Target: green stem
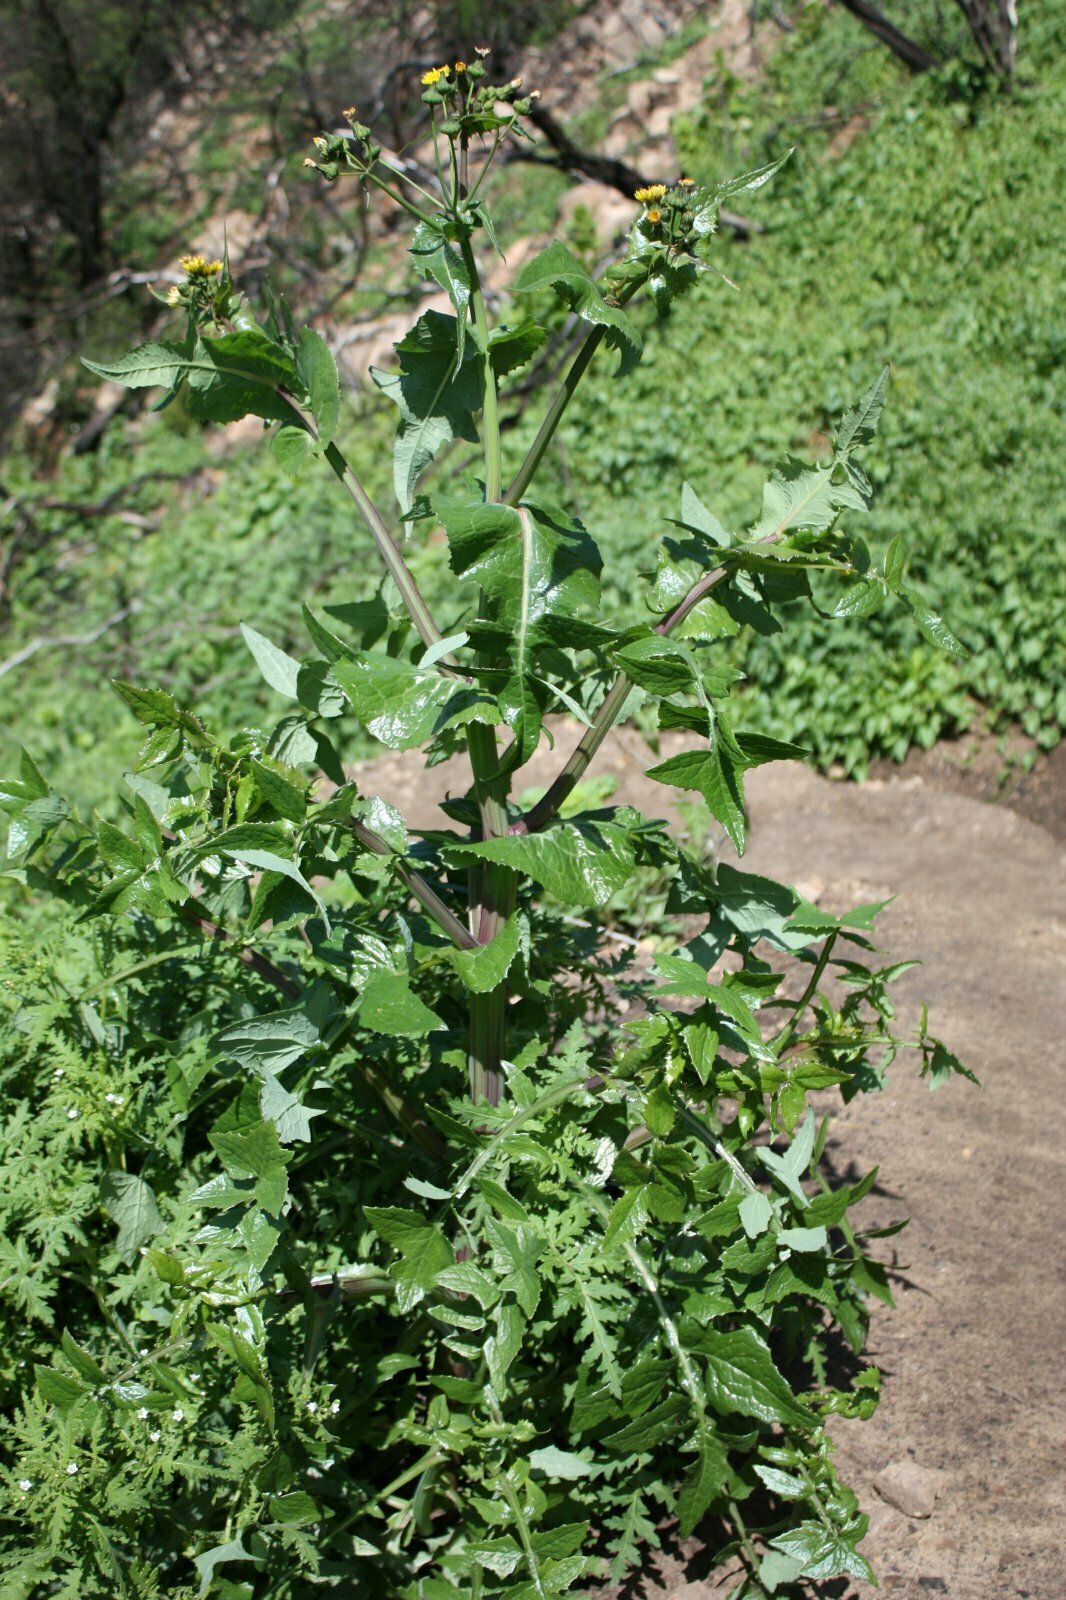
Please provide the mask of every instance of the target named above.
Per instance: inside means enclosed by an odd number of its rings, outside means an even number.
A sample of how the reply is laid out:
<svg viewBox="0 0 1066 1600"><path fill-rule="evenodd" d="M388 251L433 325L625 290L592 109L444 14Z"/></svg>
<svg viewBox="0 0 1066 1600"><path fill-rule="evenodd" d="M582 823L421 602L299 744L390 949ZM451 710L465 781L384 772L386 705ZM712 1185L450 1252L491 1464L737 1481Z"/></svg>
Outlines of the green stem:
<svg viewBox="0 0 1066 1600"><path fill-rule="evenodd" d="M500 1104L507 998L507 984L483 994L471 993L468 1062L470 1095L476 1101L485 1098L493 1106ZM499 502L502 491L502 450L497 388L491 358L487 313L475 256L468 237L459 241L471 286L470 308L483 363L483 393L482 422L485 468L485 498L488 503ZM499 777L499 758L495 732L491 726L474 722L467 727L467 746L484 839L491 839L507 833L506 780ZM471 873L471 930L479 945L490 944L514 913L517 883L513 870L490 861ZM492 663L479 655L477 665L483 669Z"/></svg>
<svg viewBox="0 0 1066 1600"><path fill-rule="evenodd" d="M818 959L810 980L802 996L797 1002L789 1020L771 1042L779 1055L789 1045L797 1026L808 1005L814 996L827 966L839 933L834 931L827 939Z"/></svg>
<svg viewBox="0 0 1066 1600"><path fill-rule="evenodd" d="M509 831L518 834L538 831L550 821L579 781L621 713L633 683L625 673L620 673L598 709L590 726L545 794L525 816L512 825ZM674 610L655 627L655 632L666 637L710 591L729 576L728 570L718 568L703 575Z"/></svg>
<svg viewBox="0 0 1066 1600"><path fill-rule="evenodd" d="M539 466L580 381L608 331L604 325L598 325L589 333L555 395L530 448L504 498L507 504L516 505L529 486ZM620 306L626 303L642 285L638 280L626 285L614 298L614 303Z"/></svg>
<svg viewBox="0 0 1066 1600"><path fill-rule="evenodd" d="M394 538L370 497L337 445L331 441L324 453L326 461L355 503L391 576L396 584L417 632L427 647L439 642L442 636Z"/></svg>
<svg viewBox="0 0 1066 1600"><path fill-rule="evenodd" d="M459 948L469 950L477 947L478 942L432 887L416 872L408 867L403 860L382 837L363 824L350 819L346 824L364 848L379 856L391 858L397 875L411 894Z"/></svg>
<svg viewBox="0 0 1066 1600"><path fill-rule="evenodd" d="M170 960L179 958L182 951L196 947L192 945L182 945L145 958L118 972L110 975L81 993L76 999L80 1002L90 999L108 988L122 983L139 973Z"/></svg>

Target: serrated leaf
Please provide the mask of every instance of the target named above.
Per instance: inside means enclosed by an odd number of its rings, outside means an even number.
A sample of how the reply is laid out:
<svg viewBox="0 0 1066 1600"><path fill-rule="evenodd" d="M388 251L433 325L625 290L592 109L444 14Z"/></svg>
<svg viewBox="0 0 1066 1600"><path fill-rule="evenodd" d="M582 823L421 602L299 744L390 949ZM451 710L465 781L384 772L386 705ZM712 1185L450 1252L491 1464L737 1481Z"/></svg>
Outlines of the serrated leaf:
<svg viewBox="0 0 1066 1600"><path fill-rule="evenodd" d="M917 591L899 585L895 592L908 608L923 636L939 649L949 654L963 656L967 654L967 648L957 639L943 620Z"/></svg>
<svg viewBox="0 0 1066 1600"><path fill-rule="evenodd" d="M80 1400L90 1393L80 1381L41 1364L35 1364L35 1383L37 1392L44 1401L53 1406L64 1415Z"/></svg>
<svg viewBox="0 0 1066 1600"><path fill-rule="evenodd" d="M250 767L256 787L262 796L281 817L296 823L303 823L307 810L307 801L304 792L275 770L253 757L250 761Z"/></svg>
<svg viewBox="0 0 1066 1600"><path fill-rule="evenodd" d="M550 1445L533 1450L528 1459L531 1468L556 1481L575 1481L598 1474L602 1469L597 1463L586 1460L583 1456ZM564 1554L561 1550L545 1550L541 1554ZM586 1530L587 1524L569 1525Z"/></svg>
<svg viewBox="0 0 1066 1600"><path fill-rule="evenodd" d="M358 1000L358 1016L363 1027L388 1036L418 1038L445 1026L441 1018L423 1002L413 990L406 974L378 968L368 974L361 988Z"/></svg>
<svg viewBox="0 0 1066 1600"><path fill-rule="evenodd" d="M119 1230L116 1245L119 1254L127 1261L131 1261L142 1245L164 1229L153 1189L144 1179L132 1173L114 1169L106 1175L101 1188L101 1197L105 1208Z"/></svg>
<svg viewBox="0 0 1066 1600"><path fill-rule="evenodd" d="M474 415L482 400L476 363L468 359L457 366L458 336L457 318L429 310L420 318L413 328L395 347L400 358L399 374L370 369L375 383L399 408L401 417L393 460L394 488L402 513L409 512L418 480L443 445L456 438L477 442Z"/></svg>
<svg viewBox="0 0 1066 1600"><path fill-rule="evenodd" d="M334 663L333 674L350 701L357 717L370 734L391 749L403 749L424 745L444 729L474 721L498 722L500 713L490 696L441 673L438 669L375 653L361 653L352 659Z"/></svg>
<svg viewBox="0 0 1066 1600"><path fill-rule="evenodd" d="M688 1417L690 1401L684 1395L673 1395L639 1417L605 1436L602 1443L615 1451L628 1455L641 1453L650 1450L677 1434Z"/></svg>
<svg viewBox="0 0 1066 1600"><path fill-rule="evenodd" d="M874 1575L867 1561L855 1548L855 1543L865 1530L867 1518L858 1520L855 1533L851 1537L815 1520L805 1521L770 1540L773 1550L802 1563L799 1575L815 1579L825 1579L845 1575L853 1576L870 1583L874 1582Z"/></svg>
<svg viewBox="0 0 1066 1600"><path fill-rule="evenodd" d="M365 1211L367 1221L374 1230L400 1257L390 1266L390 1275L397 1284L397 1306L405 1313L418 1304L435 1284L437 1273L454 1265L454 1253L438 1228L421 1214L394 1207L368 1207Z"/></svg>
<svg viewBox="0 0 1066 1600"><path fill-rule="evenodd" d="M797 1401L786 1381L778 1371L763 1340L749 1327L727 1333L705 1330L696 1345L706 1359L707 1398L721 1416L741 1415L808 1429L814 1425L812 1414Z"/></svg>
<svg viewBox="0 0 1066 1600"><path fill-rule="evenodd" d="M285 473L295 479L314 452L314 440L305 428L294 425L284 425L271 436L270 447L272 453Z"/></svg>
<svg viewBox="0 0 1066 1600"><path fill-rule="evenodd" d="M854 451L872 442L883 408L891 368L885 365L878 377L857 403L846 411L839 426L835 441L835 452L838 459L845 459Z"/></svg>
<svg viewBox="0 0 1066 1600"><path fill-rule="evenodd" d="M780 538L791 529L823 531L830 527L842 509L866 512L867 502L850 481L837 482L832 467L813 467L793 458L788 458L774 469L764 488L762 514L750 531L749 538L754 542Z"/></svg>
<svg viewBox="0 0 1066 1600"><path fill-rule="evenodd" d="M456 326L457 336L454 364L457 369L466 357L465 341L468 312L471 296L471 283L468 269L462 255L438 228L422 223L416 230L410 249L416 268L423 277L430 277L446 292L456 314Z"/></svg>
<svg viewBox="0 0 1066 1600"><path fill-rule="evenodd" d="M684 644L658 635L636 639L614 652L614 659L622 670L639 686L656 695L663 696L694 690L697 679L697 668L691 652Z"/></svg>
<svg viewBox="0 0 1066 1600"><path fill-rule="evenodd" d="M518 916L511 916L502 929L489 944L473 950L450 949L445 956L458 974L466 988L477 994L486 993L498 987L506 976L518 951L521 931Z"/></svg>
<svg viewBox="0 0 1066 1600"><path fill-rule="evenodd" d="M467 845L449 846L447 855L466 861L470 856L497 861L531 877L567 905L602 906L630 880L636 858L630 830L616 823L587 818L553 822L552 826L536 834L511 835Z"/></svg>
<svg viewBox="0 0 1066 1600"><path fill-rule="evenodd" d="M222 1128L217 1124L209 1133L209 1141L219 1156L227 1172L235 1179L255 1179L255 1196L264 1210L275 1216L280 1215L287 1193L286 1166L292 1154L282 1148L275 1123L263 1119L240 1128Z"/></svg>
<svg viewBox="0 0 1066 1600"><path fill-rule="evenodd" d="M339 417L340 399L339 379L334 358L324 340L314 329L305 326L301 329L296 357L296 372L308 396L318 435L318 448L323 449L333 438Z"/></svg>
<svg viewBox="0 0 1066 1600"><path fill-rule="evenodd" d="M642 340L631 321L621 309L607 303L598 287L566 246L557 240L536 256L522 268L513 286L514 293L529 293L552 287L579 317L593 325L605 327L607 342L620 352L618 375L622 375L636 365L642 355Z"/></svg>
<svg viewBox="0 0 1066 1600"><path fill-rule="evenodd" d="M729 1462L725 1442L707 1426L700 1428L697 1460L679 1490L677 1504L680 1538L688 1538L723 1487L729 1475Z"/></svg>

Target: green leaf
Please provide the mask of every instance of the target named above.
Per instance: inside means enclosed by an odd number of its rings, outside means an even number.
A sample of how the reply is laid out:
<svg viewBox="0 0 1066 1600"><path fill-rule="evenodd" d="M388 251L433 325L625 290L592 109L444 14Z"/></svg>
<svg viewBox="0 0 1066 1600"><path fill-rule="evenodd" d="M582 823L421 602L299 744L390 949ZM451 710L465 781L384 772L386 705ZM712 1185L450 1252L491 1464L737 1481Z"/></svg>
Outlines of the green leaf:
<svg viewBox="0 0 1066 1600"><path fill-rule="evenodd" d="M84 1398L89 1392L81 1382L42 1364L35 1364L35 1385L38 1393L45 1402L54 1406L64 1415L80 1400Z"/></svg>
<svg viewBox="0 0 1066 1600"><path fill-rule="evenodd" d="M875 436L879 420L883 409L890 369L887 365L855 406L845 412L838 429L835 442L835 453L838 459L846 459L855 451L871 443Z"/></svg>
<svg viewBox="0 0 1066 1600"><path fill-rule="evenodd" d="M249 1561L255 1559L243 1546L241 1540L237 1539L214 1547L194 1558L194 1564L200 1574L199 1600L203 1600L214 1579L215 1571L218 1566L237 1561Z"/></svg>
<svg viewBox="0 0 1066 1600"><path fill-rule="evenodd" d="M778 1245L802 1253L826 1250L828 1243L827 1229L821 1225L813 1227L805 1227L782 1229L778 1235Z"/></svg>
<svg viewBox="0 0 1066 1600"><path fill-rule="evenodd" d="M255 758L251 758L250 765L256 788L271 807L281 816L287 820L297 823L303 823L307 810L306 794L274 769Z"/></svg>
<svg viewBox="0 0 1066 1600"><path fill-rule="evenodd" d="M517 1303L502 1300L493 1313L494 1331L485 1342L484 1354L493 1388L499 1396L506 1392L506 1380L509 1369L521 1349L526 1322L523 1311Z"/></svg>
<svg viewBox="0 0 1066 1600"><path fill-rule="evenodd" d="M723 1487L729 1475L729 1464L725 1442L707 1426L702 1426L699 1435L697 1460L678 1492L677 1506L680 1538L688 1538Z"/></svg>
<svg viewBox="0 0 1066 1600"><path fill-rule="evenodd" d="M270 1516L274 1522L286 1526L302 1526L320 1521L321 1513L315 1501L306 1491L298 1490L286 1494L273 1496L270 1502Z"/></svg>
<svg viewBox="0 0 1066 1600"><path fill-rule="evenodd" d="M614 652L614 659L622 670L639 686L656 695L662 696L694 690L698 675L696 664L691 652L684 644L654 634L649 637L640 638Z"/></svg>
<svg viewBox="0 0 1066 1600"><path fill-rule="evenodd" d="M656 781L699 792L706 801L714 816L720 821L739 852L744 853L746 834L742 774L744 767L743 761L737 761L731 749L717 735L710 749L681 752L648 769L646 775Z"/></svg>
<svg viewBox="0 0 1066 1600"><path fill-rule="evenodd" d="M849 1529L841 1533L817 1520L805 1521L770 1540L773 1548L785 1556L801 1562L800 1575L813 1579L827 1579L847 1574L871 1583L876 1582L868 1561L855 1550L855 1544L865 1531L867 1520L864 1516L854 1526L855 1532L849 1538Z"/></svg>
<svg viewBox="0 0 1066 1600"><path fill-rule="evenodd" d="M475 721L498 722L500 713L490 696L441 673L435 666L428 667L373 652L334 663L333 673L367 732L391 749L403 749L424 745L443 730Z"/></svg>
<svg viewBox="0 0 1066 1600"><path fill-rule="evenodd" d="M636 858L630 830L614 822L586 817L558 822L539 833L507 836L468 845L448 846L447 856L465 862L470 856L499 862L533 878L564 904L601 907L629 882Z"/></svg>
<svg viewBox="0 0 1066 1600"><path fill-rule="evenodd" d="M860 580L849 585L834 606L831 615L838 618L864 618L875 614L882 606L886 597L885 585L877 578Z"/></svg>
<svg viewBox="0 0 1066 1600"><path fill-rule="evenodd" d="M465 358L465 342L468 311L471 298L471 283L468 270L462 255L437 227L423 223L417 228L410 249L416 268L423 277L430 277L446 292L456 313L457 338L454 364L457 369Z"/></svg>
<svg viewBox="0 0 1066 1600"><path fill-rule="evenodd" d="M325 984L315 984L297 1005L239 1021L222 1030L212 1039L212 1048L263 1075L280 1073L317 1045L336 1014L331 992Z"/></svg>
<svg viewBox="0 0 1066 1600"><path fill-rule="evenodd" d="M437 1274L454 1264L454 1252L437 1227L421 1214L394 1207L368 1207L365 1211L367 1221L377 1234L399 1254L400 1259L391 1266L390 1275L397 1284L397 1306L404 1314L418 1304L435 1284Z"/></svg>
<svg viewBox="0 0 1066 1600"><path fill-rule="evenodd" d="M138 844L129 838L106 820L102 820L97 827L97 843L104 862L113 872L130 871L139 873L145 864L142 852Z"/></svg>
<svg viewBox="0 0 1066 1600"><path fill-rule="evenodd" d="M479 583L486 601L486 618L508 636L509 678L497 692L507 720L514 730L522 761L531 754L539 731L539 712L534 691L536 648L553 641L550 629L598 606L602 557L585 527L556 507L530 502L518 506L439 500L434 505L448 536L452 568L456 575Z"/></svg>
<svg viewBox="0 0 1066 1600"><path fill-rule="evenodd" d="M400 358L400 372L396 374L370 369L376 385L399 407L401 418L393 460L394 489L402 512L407 514L412 504L418 479L443 445L456 438L477 441L474 413L480 406L480 384L475 362L467 359L457 366L458 334L456 318L429 310L421 316L411 331L394 346Z"/></svg>
<svg viewBox="0 0 1066 1600"><path fill-rule="evenodd" d="M963 656L968 653L966 648L954 635L938 614L934 612L922 596L915 590L900 586L895 591L910 611L922 634L939 649L949 654Z"/></svg>
<svg viewBox="0 0 1066 1600"><path fill-rule="evenodd" d="M705 1329L696 1346L706 1358L707 1397L719 1414L725 1416L738 1414L808 1429L813 1426L814 1420L810 1412L799 1403L774 1364L766 1345L754 1330L744 1327L727 1334Z"/></svg>
<svg viewBox="0 0 1066 1600"><path fill-rule="evenodd" d="M605 1436L603 1443L614 1451L625 1454L638 1454L650 1450L677 1434L688 1417L689 1403L687 1396L674 1394L643 1415Z"/></svg>
<svg viewBox="0 0 1066 1600"><path fill-rule="evenodd" d="M642 355L642 341L633 324L621 309L607 303L598 287L566 246L557 240L526 264L512 286L515 293L533 293L550 287L556 291L574 313L592 325L605 327L608 344L620 351L619 376L636 365Z"/></svg>
<svg viewBox="0 0 1066 1600"><path fill-rule="evenodd" d="M240 623L241 633L258 666L263 677L270 686L289 699L297 700L297 682L300 670L300 663L277 647L268 639L245 623Z"/></svg>
<svg viewBox="0 0 1066 1600"><path fill-rule="evenodd" d="M552 1444L533 1451L528 1458L530 1467L555 1481L577 1481L583 1478L597 1475L602 1469L598 1464L572 1452L562 1450ZM580 1524L575 1526L587 1530L588 1524ZM550 1553L560 1554L564 1552L558 1551Z"/></svg>
<svg viewBox="0 0 1066 1600"><path fill-rule="evenodd" d="M747 1194L740 1204L740 1220L748 1237L754 1239L767 1230L774 1216L773 1207L765 1195L760 1190Z"/></svg>
<svg viewBox="0 0 1066 1600"><path fill-rule="evenodd" d="M493 1219L486 1222L486 1231L493 1248L493 1268L498 1277L500 1290L512 1292L528 1318L534 1317L541 1293L541 1282L537 1268L541 1247L540 1241L533 1229L520 1225L514 1230Z"/></svg>
<svg viewBox="0 0 1066 1600"><path fill-rule="evenodd" d="M450 949L444 954L460 977L465 987L475 993L486 993L498 987L506 976L518 951L521 928L518 917L511 916L500 931L489 944L473 950Z"/></svg>
<svg viewBox="0 0 1066 1600"><path fill-rule="evenodd" d="M236 1179L255 1178L255 1197L265 1210L275 1216L280 1214L287 1192L286 1166L291 1154L282 1148L275 1123L264 1119L241 1127L225 1129L216 1124L209 1134L209 1141L219 1156L227 1172Z"/></svg>
<svg viewBox="0 0 1066 1600"><path fill-rule="evenodd" d="M339 417L340 401L339 379L334 358L322 337L310 327L301 328L296 358L296 373L308 395L318 434L318 448L323 449L333 438Z"/></svg>
<svg viewBox="0 0 1066 1600"><path fill-rule="evenodd" d="M358 1013L361 1024L372 1031L390 1036L416 1038L446 1026L441 1018L414 993L406 974L382 969L370 972L364 981L358 1000Z"/></svg>
<svg viewBox="0 0 1066 1600"><path fill-rule="evenodd" d="M119 1254L128 1262L136 1255L142 1245L163 1230L163 1223L152 1187L140 1176L121 1170L111 1170L102 1183L101 1196L105 1209L119 1230L116 1245Z"/></svg>
<svg viewBox="0 0 1066 1600"><path fill-rule="evenodd" d="M489 348L493 370L498 380L525 365L547 340L547 331L533 320L527 319L513 327L502 325L492 330L489 340Z"/></svg>
<svg viewBox="0 0 1066 1600"><path fill-rule="evenodd" d="M67 1329L64 1329L61 1338L61 1346L65 1355L81 1379L93 1386L104 1379L104 1373L99 1363L75 1341Z"/></svg>
<svg viewBox="0 0 1066 1600"><path fill-rule="evenodd" d="M285 473L295 479L307 462L314 455L314 439L304 427L286 424L279 428L271 437L270 446L272 453Z"/></svg>
<svg viewBox="0 0 1066 1600"><path fill-rule="evenodd" d="M833 467L813 467L793 458L788 458L774 469L764 488L762 513L748 537L754 542L781 537L790 530L824 531L830 527L842 509L866 512L868 503L850 481L836 482Z"/></svg>

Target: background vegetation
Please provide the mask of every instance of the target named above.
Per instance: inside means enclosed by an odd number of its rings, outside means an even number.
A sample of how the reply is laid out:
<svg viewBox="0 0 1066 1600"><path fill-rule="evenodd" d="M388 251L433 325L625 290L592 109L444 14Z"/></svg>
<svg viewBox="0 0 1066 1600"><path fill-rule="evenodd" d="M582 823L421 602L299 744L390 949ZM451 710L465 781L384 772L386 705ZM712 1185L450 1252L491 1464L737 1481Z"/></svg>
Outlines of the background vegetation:
<svg viewBox="0 0 1066 1600"><path fill-rule="evenodd" d="M860 668L837 671L851 640L804 646L802 624L787 651L766 637L744 651L750 722L763 726L769 701L820 763L862 774L872 756L894 757L970 726L1016 724L1047 750L1066 726L1065 568L1060 556L1065 486L1057 212L1066 172L1066 23L1054 5L1028 8L1016 92L1000 95L964 57L939 72L912 75L841 10L801 8L754 84L713 73L702 106L675 129L683 166L710 177L797 147L787 170L750 206L766 231L725 245L725 265L741 292L716 282L699 288L683 338L667 323L648 327L643 377L625 388L596 377L580 403L587 447L571 484L610 561L607 585L627 598L652 546L651 510L660 476L679 469L741 523L753 519L760 476L797 415L807 419L793 449L817 456L828 420L888 360L895 378L874 471L879 480L871 541L876 550L901 531L914 551L914 572L972 651L960 664L919 643L897 654L898 619L878 618ZM92 450L75 457L56 435L23 437L3 462L3 665L0 741L30 744L51 775L92 801L136 738L101 686L115 672L206 695L208 706L248 722L262 717L245 671L238 620L255 615L282 642L299 634L298 596L313 587L323 602L359 598L371 581L339 500L313 503L253 442L235 446L223 480L196 427L176 409L159 418L118 417ZM323 72L333 104L341 18L283 30L263 72L275 103L283 86L291 124L312 125ZM194 162L221 175L196 185L200 209L259 180L275 145L248 159L246 89L194 150ZM359 247L365 275L353 288L350 257L316 262L354 316L382 306L389 236ZM362 388L351 395L348 442L370 482L384 483L389 420L382 399ZM141 288L80 321L91 349L106 351L146 305ZM141 203L117 230L133 268L157 259L159 217ZM309 260L284 247L269 269L284 289L315 293ZM84 422L89 386L62 368L65 429ZM558 193L559 175L515 167L506 178L525 210L530 187L543 175ZM909 28L935 46L935 15L913 7ZM416 558L431 592L444 553L430 549ZM300 193L298 141L287 145L287 185ZM85 638L119 615L97 640L35 648L37 639ZM117 187L147 183L152 165L118 175ZM596 139L596 112L585 112L582 135ZM707 419L696 433L680 421L692 413ZM648 407L651 387L671 400Z"/></svg>

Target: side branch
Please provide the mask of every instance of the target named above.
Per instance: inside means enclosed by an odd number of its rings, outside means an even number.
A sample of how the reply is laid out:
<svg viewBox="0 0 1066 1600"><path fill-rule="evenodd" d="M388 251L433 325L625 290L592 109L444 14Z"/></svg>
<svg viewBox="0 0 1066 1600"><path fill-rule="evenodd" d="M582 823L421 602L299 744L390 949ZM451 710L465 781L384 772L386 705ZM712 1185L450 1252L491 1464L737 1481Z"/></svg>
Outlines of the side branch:
<svg viewBox="0 0 1066 1600"><path fill-rule="evenodd" d="M358 821L348 820L345 824L366 849L379 856L392 858L397 875L411 894L449 937L457 947L467 950L477 948L478 941L462 922L450 909L429 883L405 863L381 836Z"/></svg>
<svg viewBox="0 0 1066 1600"><path fill-rule="evenodd" d="M539 831L552 819L581 778L621 712L633 682L625 673L619 673L586 732L563 768L546 793L527 814L512 825L509 831L515 835ZM655 626L654 632L665 637L720 583L729 575L729 569L717 568L703 575L673 611Z"/></svg>

